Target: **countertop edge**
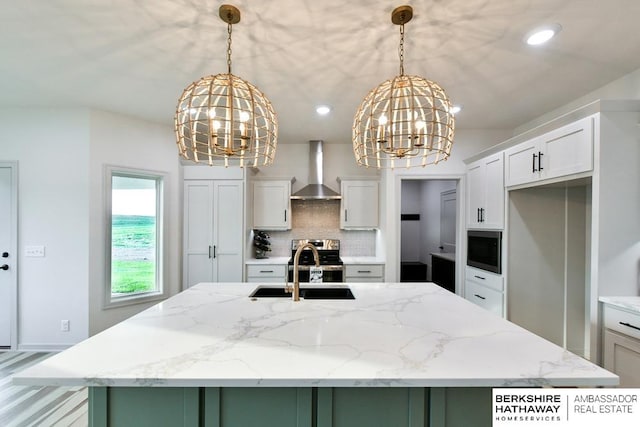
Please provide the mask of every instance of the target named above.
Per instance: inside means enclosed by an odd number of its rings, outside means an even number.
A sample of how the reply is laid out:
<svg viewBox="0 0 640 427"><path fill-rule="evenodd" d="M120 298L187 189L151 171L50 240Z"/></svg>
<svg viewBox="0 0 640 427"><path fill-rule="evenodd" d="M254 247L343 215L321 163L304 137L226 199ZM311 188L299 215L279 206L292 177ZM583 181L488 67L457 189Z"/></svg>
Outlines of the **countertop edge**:
<svg viewBox="0 0 640 427"><path fill-rule="evenodd" d="M640 296L602 296L604 297L599 297L599 301L604 304L610 305L615 307L620 308L638 315L640 315Z"/></svg>

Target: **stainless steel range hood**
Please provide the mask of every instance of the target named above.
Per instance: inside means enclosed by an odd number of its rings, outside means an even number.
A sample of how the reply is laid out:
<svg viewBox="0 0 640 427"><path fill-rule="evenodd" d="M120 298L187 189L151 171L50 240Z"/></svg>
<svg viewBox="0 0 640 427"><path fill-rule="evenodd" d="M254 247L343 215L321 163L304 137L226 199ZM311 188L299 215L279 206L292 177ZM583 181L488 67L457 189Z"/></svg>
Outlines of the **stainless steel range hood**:
<svg viewBox="0 0 640 427"><path fill-rule="evenodd" d="M341 195L323 184L323 140L312 140L308 142L310 146L309 155L309 184L292 195L291 199L301 200L312 199L341 199Z"/></svg>

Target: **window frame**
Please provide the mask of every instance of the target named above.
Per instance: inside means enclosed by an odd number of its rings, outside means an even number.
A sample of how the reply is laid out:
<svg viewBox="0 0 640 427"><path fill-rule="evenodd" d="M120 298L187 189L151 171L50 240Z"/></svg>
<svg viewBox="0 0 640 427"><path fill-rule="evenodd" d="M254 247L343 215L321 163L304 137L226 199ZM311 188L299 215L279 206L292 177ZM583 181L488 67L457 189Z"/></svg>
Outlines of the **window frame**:
<svg viewBox="0 0 640 427"><path fill-rule="evenodd" d="M168 222L167 218L168 206L167 202L169 199L167 182L169 174L165 172L134 168L106 165L104 176L105 247L104 290L103 308L107 309L143 303L165 299L169 296L169 287L167 282L168 234ZM114 176L132 178L150 179L155 180L156 192L156 287L153 291L133 293L128 295L115 296L112 292L111 274L112 264L112 198L113 190L112 185Z"/></svg>

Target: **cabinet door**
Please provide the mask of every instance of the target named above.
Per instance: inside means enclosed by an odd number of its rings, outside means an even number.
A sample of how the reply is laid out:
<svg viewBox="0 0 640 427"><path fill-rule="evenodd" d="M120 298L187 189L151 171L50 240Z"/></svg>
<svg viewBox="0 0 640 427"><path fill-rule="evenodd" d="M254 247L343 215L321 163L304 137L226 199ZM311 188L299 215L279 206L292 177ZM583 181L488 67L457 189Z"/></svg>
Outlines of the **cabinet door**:
<svg viewBox="0 0 640 427"><path fill-rule="evenodd" d="M467 228L504 229L504 169L503 152L498 154L479 160L469 165L467 169Z"/></svg>
<svg viewBox="0 0 640 427"><path fill-rule="evenodd" d="M184 185L184 219L183 290L200 282L210 282L213 278L213 265L211 259L212 250L213 216L211 199L213 188L212 181L186 181Z"/></svg>
<svg viewBox="0 0 640 427"><path fill-rule="evenodd" d="M517 145L505 151L505 186L512 186L532 182L539 178L538 165L538 156L540 151L537 138Z"/></svg>
<svg viewBox="0 0 640 427"><path fill-rule="evenodd" d="M470 281L465 281L465 299L466 299L501 317L504 317L503 302L503 293L488 288Z"/></svg>
<svg viewBox="0 0 640 427"><path fill-rule="evenodd" d="M243 264L242 260L243 212L243 183L239 181L215 181L213 185L213 249L212 256L214 266L213 281L220 282L242 282Z"/></svg>
<svg viewBox="0 0 640 427"><path fill-rule="evenodd" d="M291 228L290 209L290 201L291 185L290 181L255 181L253 187L253 226L255 229L272 230L287 230Z"/></svg>
<svg viewBox="0 0 640 427"><path fill-rule="evenodd" d="M378 216L378 182L374 181L343 181L341 184L342 197L341 204L341 216L340 225L342 229L357 228L377 228L379 223Z"/></svg>
<svg viewBox="0 0 640 427"><path fill-rule="evenodd" d="M620 377L620 387L628 388L635 387L640 387L640 340L610 331L609 329L605 329L604 334L604 368L616 374Z"/></svg>
<svg viewBox="0 0 640 427"><path fill-rule="evenodd" d="M504 175L503 154L499 153L484 160L485 175L485 201L481 213L481 228L504 229Z"/></svg>
<svg viewBox="0 0 640 427"><path fill-rule="evenodd" d="M467 169L467 228L479 228L481 221L481 213L480 209L484 206L485 192L485 174L486 170L484 166L484 162L482 160L470 164Z"/></svg>
<svg viewBox="0 0 640 427"><path fill-rule="evenodd" d="M543 135L540 142L540 151L543 155L540 161L539 165L541 169L541 178L545 179L558 177L592 170L593 166L593 121L591 116Z"/></svg>

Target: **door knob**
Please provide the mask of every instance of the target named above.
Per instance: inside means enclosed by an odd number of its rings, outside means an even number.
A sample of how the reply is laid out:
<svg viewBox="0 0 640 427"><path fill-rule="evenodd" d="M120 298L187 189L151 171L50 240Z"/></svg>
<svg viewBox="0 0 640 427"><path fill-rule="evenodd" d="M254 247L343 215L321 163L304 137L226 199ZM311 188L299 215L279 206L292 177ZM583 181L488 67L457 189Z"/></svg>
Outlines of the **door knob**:
<svg viewBox="0 0 640 427"><path fill-rule="evenodd" d="M2 258L7 258L9 257L9 253L7 252L3 252L2 254Z"/></svg>
<svg viewBox="0 0 640 427"><path fill-rule="evenodd" d="M5 264L1 266L0 267L1 270L5 270L5 271L9 269L9 266L6 264Z"/></svg>

